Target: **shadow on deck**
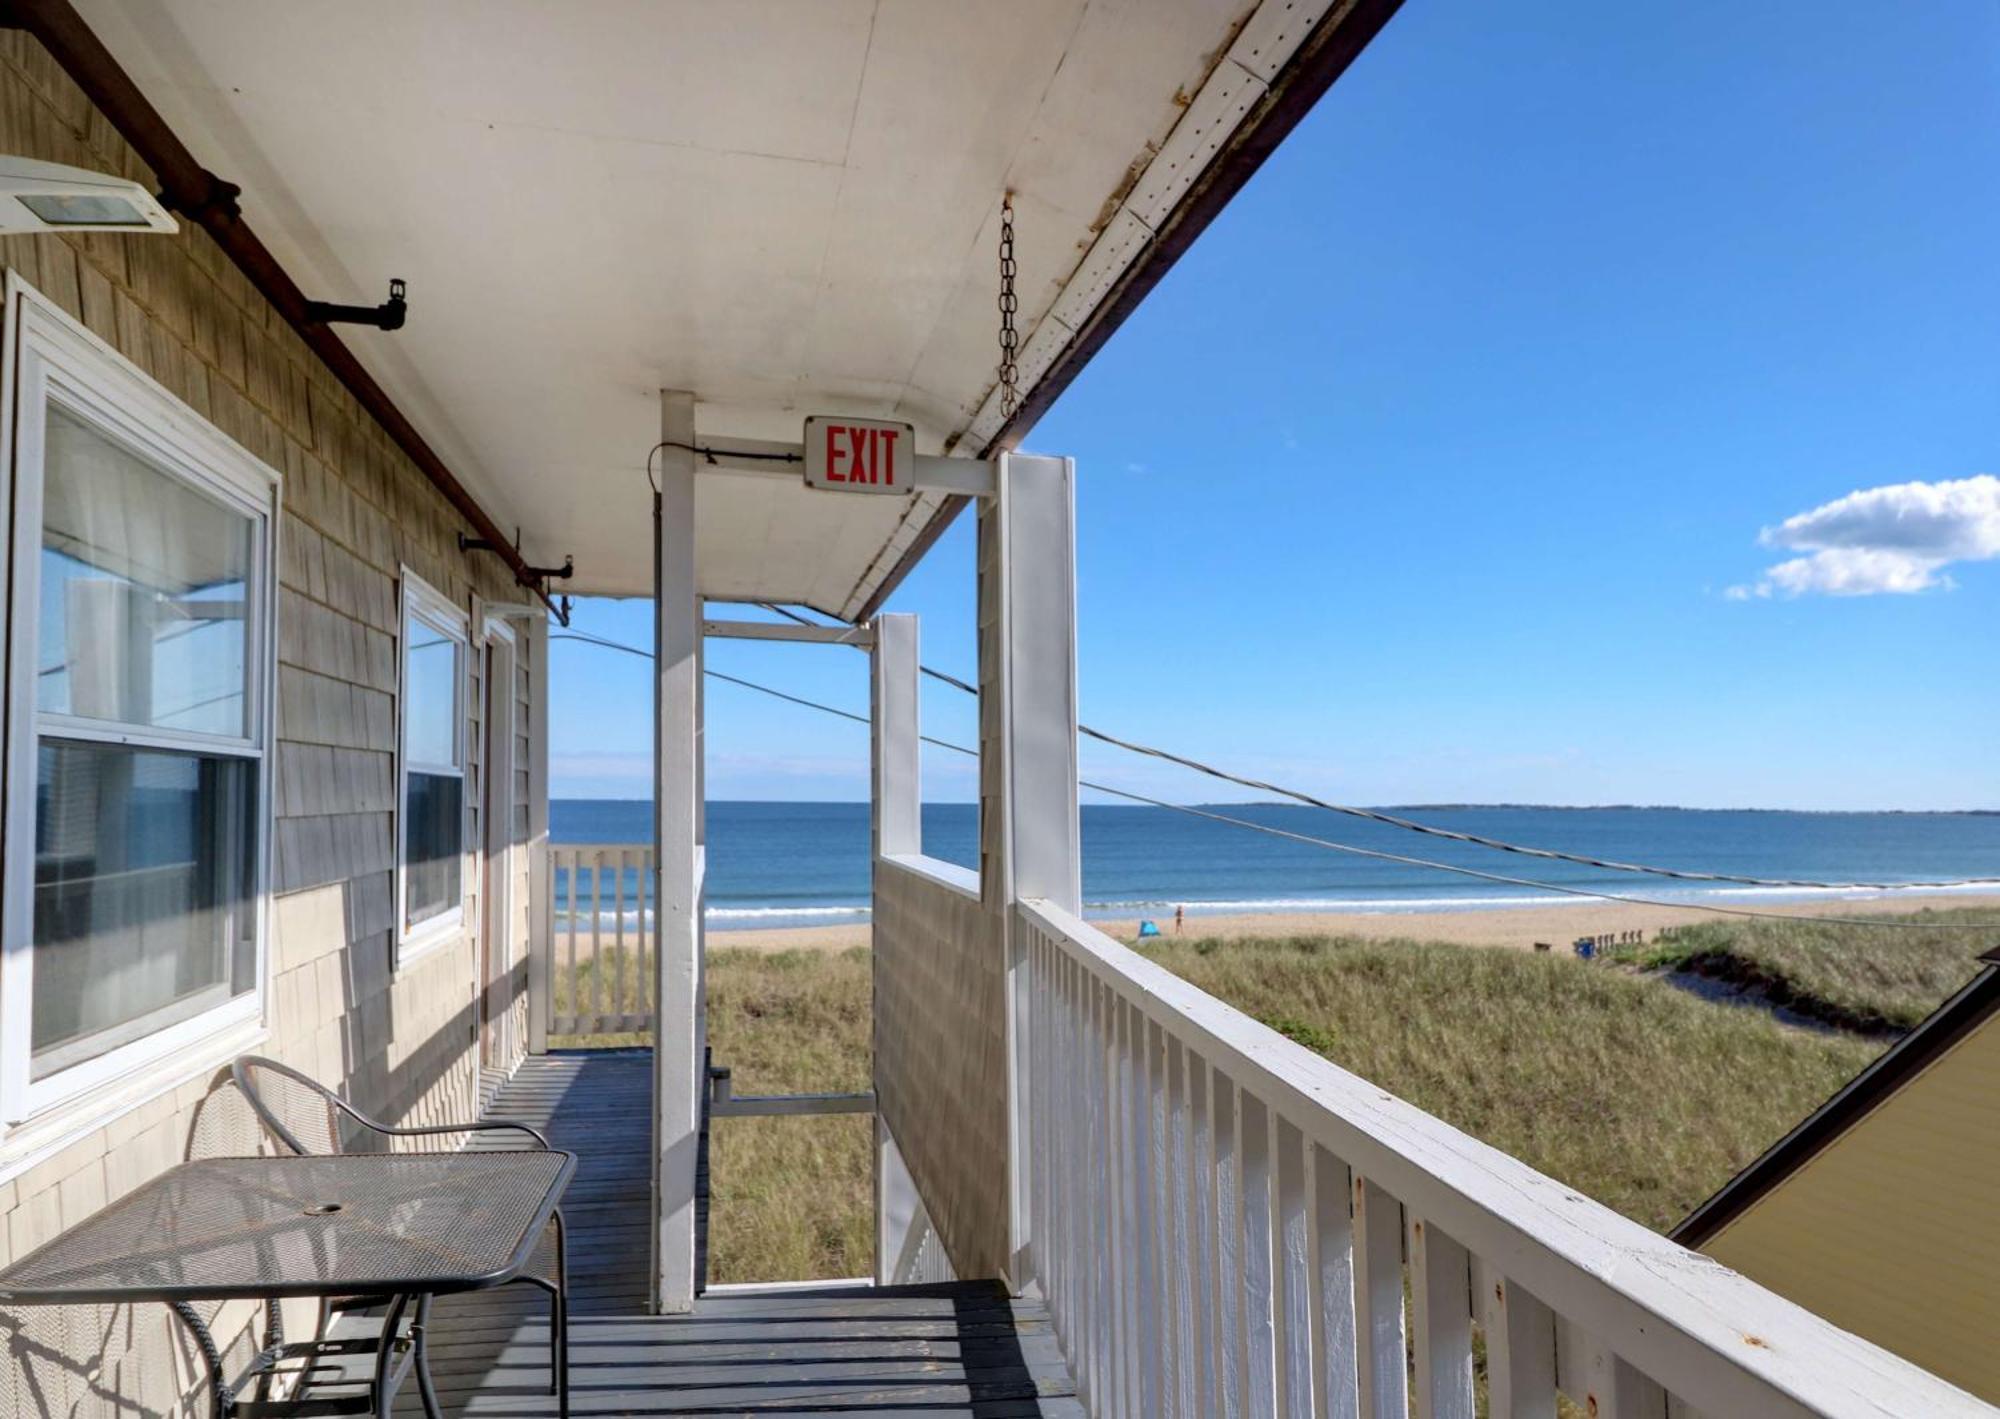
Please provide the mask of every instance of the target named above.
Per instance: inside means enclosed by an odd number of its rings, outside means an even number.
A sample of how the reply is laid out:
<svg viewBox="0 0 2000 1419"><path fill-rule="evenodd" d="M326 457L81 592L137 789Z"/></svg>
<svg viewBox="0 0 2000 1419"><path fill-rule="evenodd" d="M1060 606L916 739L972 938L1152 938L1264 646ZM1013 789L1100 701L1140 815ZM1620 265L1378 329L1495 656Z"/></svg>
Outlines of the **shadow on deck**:
<svg viewBox="0 0 2000 1419"><path fill-rule="evenodd" d="M843 1287L704 1295L692 1316L647 1315L651 1058L646 1052L580 1052L530 1058L497 1096L491 1113L541 1126L556 1146L578 1153L580 1166L563 1204L570 1240L572 1411L573 1416L866 1415L1082 1418L1042 1306L1011 1299L994 1283L886 1289ZM432 1333L433 1366L446 1414L533 1419L556 1414L548 1393L548 1311L539 1291L514 1286L438 1301ZM398 1414L421 1415L413 1383L398 1401Z"/></svg>

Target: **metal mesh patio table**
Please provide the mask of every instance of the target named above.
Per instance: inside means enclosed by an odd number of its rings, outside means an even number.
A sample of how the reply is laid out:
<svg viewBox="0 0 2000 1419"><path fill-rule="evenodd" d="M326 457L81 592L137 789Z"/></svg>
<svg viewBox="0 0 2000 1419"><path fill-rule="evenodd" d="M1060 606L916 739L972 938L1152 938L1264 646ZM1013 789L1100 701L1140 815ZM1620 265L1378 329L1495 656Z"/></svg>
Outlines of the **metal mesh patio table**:
<svg viewBox="0 0 2000 1419"><path fill-rule="evenodd" d="M502 1285L523 1269L576 1167L573 1153L540 1150L490 1153L376 1154L208 1159L181 1164L80 1223L0 1272L0 1305L167 1303L192 1331L209 1366L216 1416L280 1412L274 1405L238 1403L246 1382L270 1370L285 1351L276 1302L285 1297L381 1296L385 1303L373 1406L385 1417L406 1370L414 1367L428 1414L437 1415L423 1337L433 1296ZM232 1384L223 1373L221 1356L192 1303L240 1298L264 1300L271 1334L256 1362ZM397 1343L395 1334L413 1305L408 1344Z"/></svg>

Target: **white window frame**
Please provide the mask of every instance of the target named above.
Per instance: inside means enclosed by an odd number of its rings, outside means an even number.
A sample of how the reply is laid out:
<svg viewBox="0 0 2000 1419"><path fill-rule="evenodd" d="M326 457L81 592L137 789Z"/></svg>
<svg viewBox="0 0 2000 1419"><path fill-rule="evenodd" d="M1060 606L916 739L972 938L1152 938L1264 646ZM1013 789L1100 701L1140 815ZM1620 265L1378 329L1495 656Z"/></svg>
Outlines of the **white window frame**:
<svg viewBox="0 0 2000 1419"><path fill-rule="evenodd" d="M461 788L459 900L445 911L413 925L408 914L407 794L410 771L459 777L462 786L467 778L471 615L405 565L399 573L400 597L397 710L397 761L395 910L397 925L396 965L399 969L466 935L467 923L465 905L468 877L466 858L469 805L466 789ZM408 750L408 653L413 620L449 638L455 646L457 671L453 678L454 705L451 718L456 764L413 763Z"/></svg>
<svg viewBox="0 0 2000 1419"><path fill-rule="evenodd" d="M0 1132L34 1124L31 1135L62 1127L65 1119L114 1110L168 1066L205 1064L218 1041L247 1046L268 1026L271 851L275 731L277 532L282 513L280 477L9 271L4 286L4 347L0 347L0 468L12 496L0 502L0 534L9 550L5 713L4 902L0 902ZM45 729L63 738L240 758L258 764L253 830L255 889L249 909L256 967L251 991L37 1080L31 1077L34 855L38 742ZM45 415L52 401L189 488L251 518L257 527L246 597L246 733L240 737L163 730L42 712L36 703Z"/></svg>

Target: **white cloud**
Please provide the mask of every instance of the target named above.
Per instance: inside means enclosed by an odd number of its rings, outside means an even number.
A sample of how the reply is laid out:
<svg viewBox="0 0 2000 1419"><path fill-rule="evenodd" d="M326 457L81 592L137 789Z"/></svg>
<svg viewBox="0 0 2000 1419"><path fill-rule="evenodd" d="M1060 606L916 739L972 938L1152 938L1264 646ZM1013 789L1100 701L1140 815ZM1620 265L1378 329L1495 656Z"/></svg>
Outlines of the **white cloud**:
<svg viewBox="0 0 2000 1419"><path fill-rule="evenodd" d="M1966 479L1896 484L1857 491L1789 518L1759 534L1762 545L1804 553L1770 567L1756 583L1729 587L1723 594L1733 600L1819 594L1849 596L1916 593L1955 585L1943 569L1951 563L2000 558L2000 477L1981 475Z"/></svg>

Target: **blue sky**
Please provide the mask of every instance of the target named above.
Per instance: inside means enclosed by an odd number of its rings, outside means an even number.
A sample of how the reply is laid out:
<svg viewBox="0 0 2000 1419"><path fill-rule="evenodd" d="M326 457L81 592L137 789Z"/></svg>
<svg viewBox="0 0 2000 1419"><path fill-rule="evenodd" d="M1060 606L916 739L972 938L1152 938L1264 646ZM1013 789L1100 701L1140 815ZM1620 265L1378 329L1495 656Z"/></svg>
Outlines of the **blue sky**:
<svg viewBox="0 0 2000 1419"><path fill-rule="evenodd" d="M2000 188L2000 9L1987 0L1638 6L1551 0L1500 8L1464 0L1412 0L1043 420L1028 446L1079 460L1080 690L1085 721L1352 801L1642 802L1811 808L2000 807L2000 483ZM863 798L866 732L726 685L708 701L712 797ZM555 793L643 797L649 736L645 663L574 644L556 646ZM892 608L921 612L926 660L964 674L973 666L970 519L963 520L903 587ZM858 709L867 705L863 657L834 647L713 646L712 666ZM1087 749L1086 775L1191 802L1219 794L1187 774ZM593 603L579 609L581 628L645 645L649 606ZM972 707L936 685L926 689L927 729L970 742ZM970 798L970 767L927 759L928 796Z"/></svg>

